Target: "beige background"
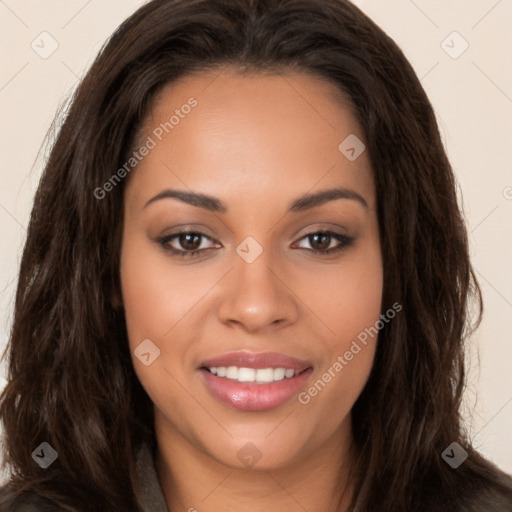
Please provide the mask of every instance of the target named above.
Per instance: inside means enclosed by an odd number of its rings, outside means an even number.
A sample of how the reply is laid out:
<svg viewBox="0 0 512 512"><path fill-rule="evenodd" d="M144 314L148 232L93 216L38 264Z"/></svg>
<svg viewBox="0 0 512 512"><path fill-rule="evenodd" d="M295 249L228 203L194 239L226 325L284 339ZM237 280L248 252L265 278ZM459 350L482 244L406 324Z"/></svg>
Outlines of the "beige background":
<svg viewBox="0 0 512 512"><path fill-rule="evenodd" d="M512 0L356 0L356 4L394 39L411 62L436 110L445 144L459 181L470 238L473 261L484 293L485 313L481 328L472 340L470 383L466 396L466 418L476 446L488 457L512 474L512 371L510 367L512 351L512 180L511 164L512 116ZM38 153L58 106L62 104L92 61L105 40L119 24L143 2L139 0L44 0L0 0L0 36L1 40L0 95L1 128L0 139L0 228L1 232L0 265L0 350L4 349L11 321L17 271L32 202L45 153ZM44 59L31 47L32 43L42 53L58 43L56 52ZM0 375L5 375L3 362Z"/></svg>

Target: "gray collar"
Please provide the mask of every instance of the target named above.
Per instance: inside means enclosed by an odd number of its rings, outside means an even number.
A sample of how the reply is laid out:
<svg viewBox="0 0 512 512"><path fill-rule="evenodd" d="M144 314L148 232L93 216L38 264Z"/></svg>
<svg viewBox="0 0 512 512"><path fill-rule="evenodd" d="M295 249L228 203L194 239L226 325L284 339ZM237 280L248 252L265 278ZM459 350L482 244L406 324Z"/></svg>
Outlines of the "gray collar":
<svg viewBox="0 0 512 512"><path fill-rule="evenodd" d="M141 506L144 512L169 512L167 507L162 488L159 481L156 470L154 457L151 449L147 444L143 444L139 450L136 459L136 469L140 480L141 492L139 498Z"/></svg>

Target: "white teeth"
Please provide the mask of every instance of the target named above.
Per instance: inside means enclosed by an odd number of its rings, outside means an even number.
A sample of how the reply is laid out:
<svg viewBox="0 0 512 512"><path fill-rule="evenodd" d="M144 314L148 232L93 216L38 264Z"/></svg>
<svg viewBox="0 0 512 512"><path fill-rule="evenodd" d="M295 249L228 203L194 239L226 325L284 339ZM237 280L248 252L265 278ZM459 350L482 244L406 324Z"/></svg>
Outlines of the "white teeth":
<svg viewBox="0 0 512 512"><path fill-rule="evenodd" d="M239 368L238 371L238 375L237 380L240 382L254 382L256 375L256 370L252 368Z"/></svg>
<svg viewBox="0 0 512 512"><path fill-rule="evenodd" d="M274 370L271 368L267 368L265 369L258 369L256 373L256 380L260 382L263 382L268 383L273 381L274 379Z"/></svg>
<svg viewBox="0 0 512 512"><path fill-rule="evenodd" d="M279 381L284 379L286 370L283 368L276 368L274 371L274 380Z"/></svg>
<svg viewBox="0 0 512 512"><path fill-rule="evenodd" d="M256 369L252 368L229 366L231 367L212 367L208 368L213 375L243 382L269 383L282 380L286 378L291 378L301 372L296 372L292 369L278 368L270 368Z"/></svg>
<svg viewBox="0 0 512 512"><path fill-rule="evenodd" d="M231 367L227 367L226 372L226 377L230 379L237 379L238 377L238 368L234 366L229 366Z"/></svg>

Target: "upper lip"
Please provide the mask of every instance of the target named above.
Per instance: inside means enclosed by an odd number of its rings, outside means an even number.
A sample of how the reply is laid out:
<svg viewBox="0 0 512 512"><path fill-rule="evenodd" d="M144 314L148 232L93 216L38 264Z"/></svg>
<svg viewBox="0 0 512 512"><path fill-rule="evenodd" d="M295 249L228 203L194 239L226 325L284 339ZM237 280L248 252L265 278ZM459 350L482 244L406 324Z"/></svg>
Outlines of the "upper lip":
<svg viewBox="0 0 512 512"><path fill-rule="evenodd" d="M270 368L279 368L292 369L296 371L302 371L312 366L309 362L293 357L281 353L271 352L254 353L246 351L237 351L218 356L204 361L200 365L200 367L226 367L233 366L257 369Z"/></svg>

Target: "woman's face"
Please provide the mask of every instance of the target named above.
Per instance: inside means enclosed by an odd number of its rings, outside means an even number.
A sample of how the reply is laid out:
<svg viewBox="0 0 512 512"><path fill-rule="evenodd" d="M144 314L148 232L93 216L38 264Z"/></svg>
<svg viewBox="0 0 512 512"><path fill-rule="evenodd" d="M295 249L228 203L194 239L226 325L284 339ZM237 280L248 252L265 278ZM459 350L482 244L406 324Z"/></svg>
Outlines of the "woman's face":
<svg viewBox="0 0 512 512"><path fill-rule="evenodd" d="M375 192L369 155L361 144L365 136L348 106L334 99L335 88L313 77L299 74L241 77L226 70L195 75L162 90L144 124L136 147L140 149L125 192L125 216L121 260L122 292L133 364L139 380L154 403L157 440L175 455L185 451L204 461L216 461L235 467L277 468L299 463L324 451L332 453L351 442L350 410L367 381L374 357L376 338L360 336L380 319L383 278Z"/></svg>

